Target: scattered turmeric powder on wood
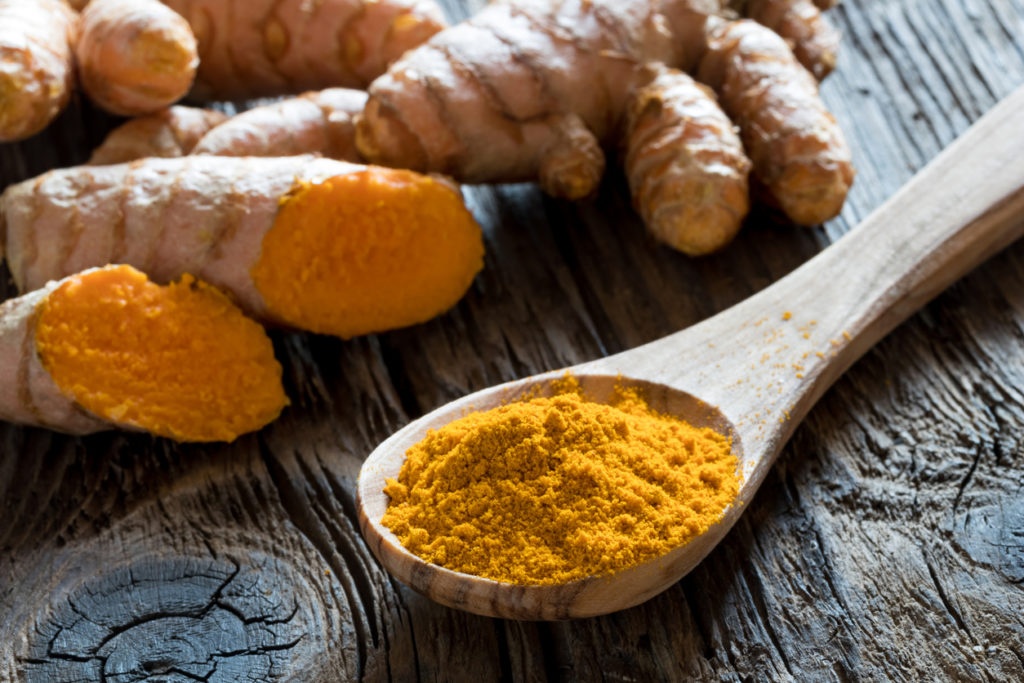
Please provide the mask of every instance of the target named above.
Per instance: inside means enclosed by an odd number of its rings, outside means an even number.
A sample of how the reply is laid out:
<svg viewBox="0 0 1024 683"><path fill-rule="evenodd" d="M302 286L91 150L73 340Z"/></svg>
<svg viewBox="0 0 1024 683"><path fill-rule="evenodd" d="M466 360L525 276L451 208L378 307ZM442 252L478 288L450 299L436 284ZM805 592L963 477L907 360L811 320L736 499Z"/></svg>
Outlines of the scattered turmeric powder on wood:
<svg viewBox="0 0 1024 683"><path fill-rule="evenodd" d="M483 412L475 412L430 433L409 450L397 480L389 478L385 491L391 500L382 521L411 553L452 570L516 584L545 585L610 574L660 556L700 535L718 520L736 496L739 488L738 462L726 437L709 428L696 428L679 419L653 411L635 388L618 387L607 404L590 401L573 378L557 382L554 396L528 398Z"/></svg>

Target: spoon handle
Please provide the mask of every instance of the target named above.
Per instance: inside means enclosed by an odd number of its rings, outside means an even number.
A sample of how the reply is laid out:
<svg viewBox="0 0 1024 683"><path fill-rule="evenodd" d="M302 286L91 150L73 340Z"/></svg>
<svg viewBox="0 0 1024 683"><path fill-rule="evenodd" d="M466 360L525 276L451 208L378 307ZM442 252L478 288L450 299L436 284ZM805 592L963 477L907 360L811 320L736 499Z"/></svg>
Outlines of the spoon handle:
<svg viewBox="0 0 1024 683"><path fill-rule="evenodd" d="M726 411L744 437L749 457L771 460L812 404L863 353L916 310L964 274L1024 233L1024 87L1020 87L989 111L885 203L839 241L778 282L719 315L664 339L587 365L589 370L623 373L685 390ZM751 437L762 442L756 454L749 451Z"/></svg>

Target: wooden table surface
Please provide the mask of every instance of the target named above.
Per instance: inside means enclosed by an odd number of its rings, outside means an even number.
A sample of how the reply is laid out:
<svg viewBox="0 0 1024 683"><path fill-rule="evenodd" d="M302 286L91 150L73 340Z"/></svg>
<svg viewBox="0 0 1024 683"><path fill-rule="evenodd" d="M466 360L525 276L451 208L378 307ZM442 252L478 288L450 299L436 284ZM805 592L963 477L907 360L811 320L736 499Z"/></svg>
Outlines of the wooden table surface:
<svg viewBox="0 0 1024 683"><path fill-rule="evenodd" d="M693 260L653 243L632 211L621 175L612 171L595 201L571 204L546 198L530 185L468 189L468 199L486 234L486 268L454 311L419 327L348 341L302 334L274 333L292 406L279 421L228 446L190 446L115 432L80 438L0 424L0 681L471 680L543 681L1024 680L1024 243L1012 246L947 291L860 360L825 396L797 432L750 507L723 543L687 578L640 607L598 618L548 624L492 620L438 606L391 579L372 557L357 530L354 489L359 467L374 445L411 419L465 393L499 382L630 348L697 322L774 282L852 227L1002 96L1024 81L1024 0L846 0L831 16L845 33L841 60L822 90L850 140L859 174L842 216L819 229L794 229L755 215L734 245L715 257ZM49 130L24 143L0 146L0 186L82 160L116 122L78 101ZM463 3L451 2L452 17L465 16ZM2 296L15 292L4 272Z"/></svg>

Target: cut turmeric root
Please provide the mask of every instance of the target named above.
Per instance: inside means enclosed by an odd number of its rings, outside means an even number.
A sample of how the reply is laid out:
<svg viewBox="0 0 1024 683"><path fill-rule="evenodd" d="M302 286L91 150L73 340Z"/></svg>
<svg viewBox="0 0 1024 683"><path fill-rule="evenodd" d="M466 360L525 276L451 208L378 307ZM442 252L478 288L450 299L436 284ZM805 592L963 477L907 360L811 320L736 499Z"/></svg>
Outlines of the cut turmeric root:
<svg viewBox="0 0 1024 683"><path fill-rule="evenodd" d="M156 285L135 269L121 265L88 270L2 304L0 314L0 418L81 435L115 427L148 432L180 441L230 441L275 419L287 403L281 383L281 367L274 358L272 343L258 324L244 316L222 292L187 275L167 286Z"/></svg>
<svg viewBox="0 0 1024 683"><path fill-rule="evenodd" d="M455 305L482 266L482 234L456 188L441 179L404 170L370 167L314 157L250 158L191 156L174 159L146 159L130 164L62 169L11 187L0 198L7 261L15 281L23 291L86 268L111 263L128 263L163 283L189 273L230 293L242 308L262 319L281 325L347 338L423 322Z"/></svg>
<svg viewBox="0 0 1024 683"><path fill-rule="evenodd" d="M450 308L462 296L481 267L483 250L479 230L454 189L434 178L406 171L369 167L362 171L334 176L319 183L301 183L283 202L274 224L264 238L260 258L251 272L256 289L261 293L272 317L294 327L346 337L406 326L432 318Z"/></svg>

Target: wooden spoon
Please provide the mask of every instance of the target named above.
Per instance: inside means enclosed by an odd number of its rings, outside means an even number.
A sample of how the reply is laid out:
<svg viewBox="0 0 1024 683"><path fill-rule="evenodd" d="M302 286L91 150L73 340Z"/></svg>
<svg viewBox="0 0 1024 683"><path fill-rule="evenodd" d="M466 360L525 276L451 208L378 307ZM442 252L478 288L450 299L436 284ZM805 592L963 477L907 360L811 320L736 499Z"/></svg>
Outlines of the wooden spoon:
<svg viewBox="0 0 1024 683"><path fill-rule="evenodd" d="M360 520L364 538L385 568L406 584L440 603L483 615L519 619L562 619L602 614L639 604L672 585L699 563L723 537L749 503L784 444L817 399L864 352L943 289L1024 232L1024 86L1004 99L855 229L783 279L734 307L683 331L629 351L569 368L589 393L601 400L617 382L642 385L653 408L731 435L733 448L741 463L742 483L737 499L706 533L661 557L613 575L548 586L519 586L455 572L427 563L404 549L380 520L386 509L385 478L397 477L406 450L425 435L472 410L486 410L565 373L565 369L483 390L444 406L407 425L379 446L363 464L358 485Z"/></svg>

